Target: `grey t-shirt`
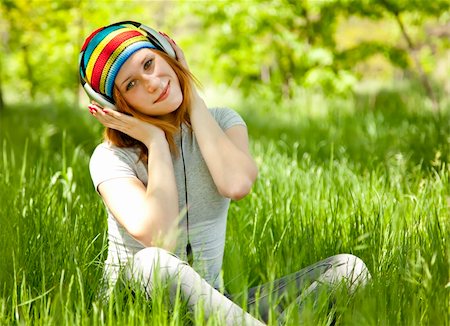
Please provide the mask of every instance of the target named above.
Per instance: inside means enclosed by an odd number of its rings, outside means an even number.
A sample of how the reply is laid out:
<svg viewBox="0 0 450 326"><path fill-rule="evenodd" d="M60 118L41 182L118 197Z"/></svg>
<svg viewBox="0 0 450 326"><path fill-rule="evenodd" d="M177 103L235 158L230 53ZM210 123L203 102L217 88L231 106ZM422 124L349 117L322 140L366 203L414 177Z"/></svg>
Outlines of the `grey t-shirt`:
<svg viewBox="0 0 450 326"><path fill-rule="evenodd" d="M180 154L178 157L172 156L178 193L180 212L186 207L184 169L181 152L184 156L189 209L189 235L194 254L194 262L193 267L212 285L217 288L222 286L220 275L222 264L225 240L226 221L230 200L221 196L214 183L201 153L194 133L190 133L187 127L183 125L182 138L179 133L174 138ZM129 177L137 177L146 187L148 179L147 165L139 160L139 150L135 148L120 148L105 142L98 145L91 157L90 164L91 177L96 190L100 183L116 178ZM108 255L105 267L110 282L115 283L121 267L125 265L138 251L144 248L142 244L132 237L108 210ZM236 112L230 109L221 108L209 110L221 128L225 130L236 125L245 125L244 121ZM179 234L175 254L184 260L186 259L187 229L186 215L179 222Z"/></svg>

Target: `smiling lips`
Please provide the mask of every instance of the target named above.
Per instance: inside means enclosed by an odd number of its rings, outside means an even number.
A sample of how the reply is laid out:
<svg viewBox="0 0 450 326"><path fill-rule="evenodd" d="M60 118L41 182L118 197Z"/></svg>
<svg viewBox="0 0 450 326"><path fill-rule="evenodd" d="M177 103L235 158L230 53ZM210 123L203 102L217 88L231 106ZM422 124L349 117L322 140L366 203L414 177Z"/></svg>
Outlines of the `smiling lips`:
<svg viewBox="0 0 450 326"><path fill-rule="evenodd" d="M157 103L164 100L165 99L166 99L169 94L170 81L168 81L167 85L163 90L159 97L156 99L154 103Z"/></svg>

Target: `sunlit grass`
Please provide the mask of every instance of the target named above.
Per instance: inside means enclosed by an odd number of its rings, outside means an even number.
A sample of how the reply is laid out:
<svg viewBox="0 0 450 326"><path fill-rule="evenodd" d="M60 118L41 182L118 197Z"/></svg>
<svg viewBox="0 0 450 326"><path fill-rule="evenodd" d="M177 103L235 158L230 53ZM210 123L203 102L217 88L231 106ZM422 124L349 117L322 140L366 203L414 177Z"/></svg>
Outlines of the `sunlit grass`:
<svg viewBox="0 0 450 326"><path fill-rule="evenodd" d="M449 170L450 149L448 107L439 115L431 114L420 101L411 110L401 95L393 94L391 108L381 96L374 104L365 99L338 101L316 100L327 104L327 109L315 114L313 108L302 110L302 106L266 104L257 107L251 100L237 107L248 123L252 141L252 151L260 169L259 179L249 197L231 204L224 262L224 278L229 292L240 292L251 286L277 278L337 253L354 253L366 262L373 276L372 284L349 299L344 293L336 303L337 322L346 325L399 325L446 325L450 318ZM171 307L163 290L150 302L138 293L131 294L125 289L117 289L109 302L103 302L97 296L106 246L106 220L103 205L93 189L88 171L89 156L101 136L101 129L85 111L54 107L24 107L17 105L2 113L0 124L0 226L0 324L88 325L149 325L218 324L215 318L204 322L201 308L189 313L180 300ZM299 318L308 324L329 324L328 309L316 310L308 309L298 318L293 308L289 315L290 324L295 324Z"/></svg>

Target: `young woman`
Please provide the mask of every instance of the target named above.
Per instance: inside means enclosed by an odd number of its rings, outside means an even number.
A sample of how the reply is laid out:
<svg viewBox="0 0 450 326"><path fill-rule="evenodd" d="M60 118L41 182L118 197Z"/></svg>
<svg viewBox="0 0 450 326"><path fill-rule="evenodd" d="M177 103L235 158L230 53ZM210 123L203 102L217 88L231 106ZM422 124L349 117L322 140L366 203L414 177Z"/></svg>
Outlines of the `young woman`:
<svg viewBox="0 0 450 326"><path fill-rule="evenodd" d="M136 22L119 22L96 30L86 40L80 53L80 75L83 86L94 102L88 107L93 116L105 127L105 141L97 146L91 158L90 169L92 180L108 211L108 255L105 265L105 277L113 287L120 275L139 284L150 297L155 281L168 284L172 297L179 286L182 294L189 306L202 304L206 317L216 313L228 324L262 324L259 320L247 313L220 291L223 286L220 275L224 249L227 214L230 200L239 200L248 194L257 176L257 167L248 149L248 138L245 123L237 113L229 109L208 109L198 92L182 51L170 38ZM344 281L350 289L365 283L370 276L362 260L352 255L337 255L270 284L249 289L248 307L255 304L257 296L260 317L267 322L269 296L281 296L289 289L295 288L299 308L305 294L317 291L321 283L331 287ZM277 306L281 321L286 303Z"/></svg>

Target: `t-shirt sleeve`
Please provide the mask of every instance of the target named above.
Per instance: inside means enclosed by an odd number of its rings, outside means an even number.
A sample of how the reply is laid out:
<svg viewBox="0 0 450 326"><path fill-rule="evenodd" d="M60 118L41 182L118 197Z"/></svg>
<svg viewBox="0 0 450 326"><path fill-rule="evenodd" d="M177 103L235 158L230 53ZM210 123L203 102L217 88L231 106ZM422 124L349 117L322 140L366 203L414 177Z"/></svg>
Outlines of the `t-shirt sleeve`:
<svg viewBox="0 0 450 326"><path fill-rule="evenodd" d="M224 131L236 125L241 125L246 126L246 124L242 117L235 111L231 109L227 108L213 108L209 110L219 125Z"/></svg>
<svg viewBox="0 0 450 326"><path fill-rule="evenodd" d="M108 145L104 143L97 146L91 157L89 167L92 181L95 188L98 192L98 187L101 183L111 179L127 177L136 177L136 173L134 167L136 164L135 160L138 158L119 148Z"/></svg>

